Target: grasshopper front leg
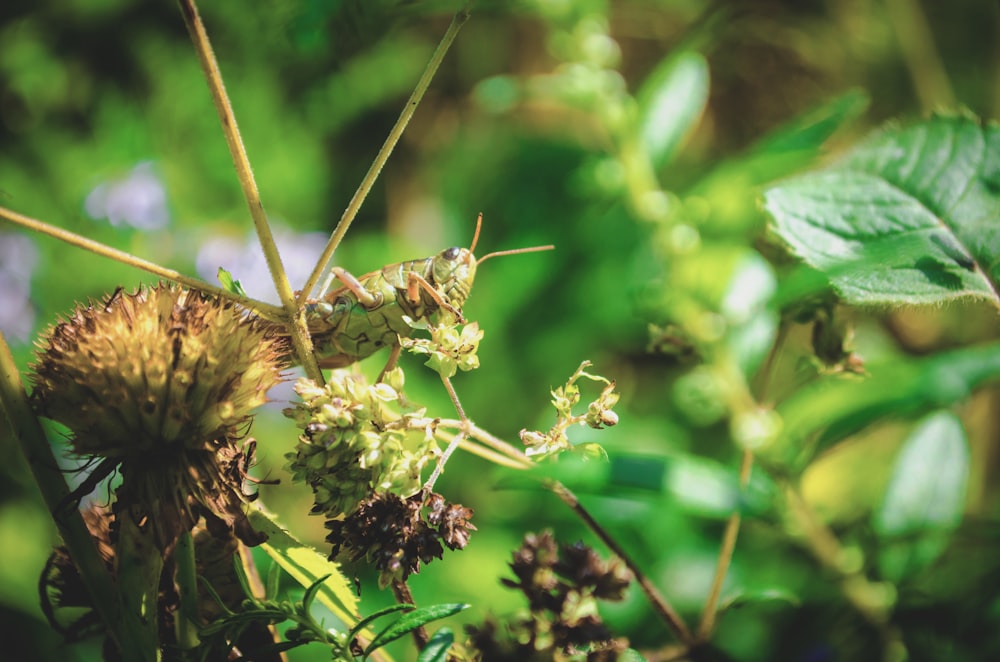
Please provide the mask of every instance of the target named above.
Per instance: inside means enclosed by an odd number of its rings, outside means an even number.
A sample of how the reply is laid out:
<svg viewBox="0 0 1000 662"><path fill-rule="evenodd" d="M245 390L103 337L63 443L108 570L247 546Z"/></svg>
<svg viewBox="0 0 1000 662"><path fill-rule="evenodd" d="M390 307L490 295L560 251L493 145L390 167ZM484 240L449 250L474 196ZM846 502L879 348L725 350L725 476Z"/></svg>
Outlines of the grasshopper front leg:
<svg viewBox="0 0 1000 662"><path fill-rule="evenodd" d="M371 310L383 303L383 298L381 294L377 293L373 293L366 289L358 279L342 268L335 266L331 268L332 273L354 294L358 301L367 309Z"/></svg>
<svg viewBox="0 0 1000 662"><path fill-rule="evenodd" d="M416 305L420 303L419 289L425 290L438 306L450 312L455 316L458 323L465 323L465 319L460 310L456 308L449 302L422 276L414 271L409 271L407 278L407 299L411 304Z"/></svg>

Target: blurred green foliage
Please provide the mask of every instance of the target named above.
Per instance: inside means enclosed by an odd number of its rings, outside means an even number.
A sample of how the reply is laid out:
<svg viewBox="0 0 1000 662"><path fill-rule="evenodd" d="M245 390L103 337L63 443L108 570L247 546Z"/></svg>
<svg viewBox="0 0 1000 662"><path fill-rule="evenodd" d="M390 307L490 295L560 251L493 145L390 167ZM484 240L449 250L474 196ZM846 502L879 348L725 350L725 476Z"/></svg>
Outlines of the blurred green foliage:
<svg viewBox="0 0 1000 662"><path fill-rule="evenodd" d="M769 420L740 399L769 355L783 305L812 290L809 278L766 239L758 198L763 185L802 169L889 118L913 119L936 107L962 104L984 119L998 114L998 9L992 2L709 2L700 0L484 0L478 4L334 261L357 274L471 241L477 211L485 217L479 252L553 243L555 252L500 258L483 266L464 312L484 329L480 370L455 378L464 407L478 425L512 442L521 428L546 430L554 421L548 395L584 358L619 385L621 423L610 431L579 430L573 442L603 444L608 463L565 460L554 468L689 621L695 623L712 579L726 516L736 507L745 514L714 645L737 660L880 660L879 633L841 592L837 577L807 551L798 522L790 524L772 475L755 469L749 489L740 492L738 470L742 449L769 435ZM250 235L249 218L200 69L176 6L132 0L9 1L0 6L0 204L190 274L210 239L226 237L242 246ZM446 0L283 0L267 3L204 2L202 9L270 219L290 233L331 232L459 3ZM892 616L915 660L977 660L999 655L996 390L919 402L922 410L957 403L967 427L941 448L923 440L935 419L843 433L801 476L802 494L874 578L896 581L900 601ZM459 453L436 489L477 512L471 546L425 568L410 581L417 603L469 602L472 608L447 622L454 628L524 606L497 582L524 532L552 528L561 540L601 545L557 499L515 473ZM5 479L0 485L0 617L25 659L97 660L99 648L59 646L41 617L33 586L56 535L4 427ZM47 238L30 236L37 260L31 275L0 272L5 307L12 311L26 292L35 332L11 341L21 366L29 361L31 337L79 302L148 281L146 275ZM870 361L930 353L995 337L995 315L984 307L958 303L946 309L854 312L857 352ZM927 445L939 457L964 457L962 502L943 515L942 534L916 547L879 548L880 538L906 533L911 520L894 520L886 505L903 498L906 469ZM325 532L304 488L289 485L283 457L296 441L279 403L255 422L261 477L283 478L282 486L261 488L263 499L295 534L322 549ZM761 402L797 407L802 426L812 425L811 400L787 397L818 376L807 327L791 324ZM661 649L673 640L638 592L604 614L638 648ZM451 407L437 377L406 356L408 397L442 413ZM877 374L871 393L884 396L900 380L926 379L921 365ZM364 614L393 601L362 568ZM207 254L206 281L223 266L255 296L247 275ZM308 648L293 652L292 660L323 659ZM363 368L376 375L385 357L372 357ZM292 265L315 257L285 252ZM117 186L126 193L117 204L107 192ZM0 245L17 231L3 224Z"/></svg>

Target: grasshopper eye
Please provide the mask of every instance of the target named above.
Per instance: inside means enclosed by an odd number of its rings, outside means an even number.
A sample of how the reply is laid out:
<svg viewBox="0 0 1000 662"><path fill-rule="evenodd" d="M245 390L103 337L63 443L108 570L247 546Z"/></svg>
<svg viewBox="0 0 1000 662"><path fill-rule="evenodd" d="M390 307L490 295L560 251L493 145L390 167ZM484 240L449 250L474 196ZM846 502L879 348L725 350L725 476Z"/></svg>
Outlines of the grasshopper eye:
<svg viewBox="0 0 1000 662"><path fill-rule="evenodd" d="M442 252L442 257L447 260L451 261L457 259L459 256L461 251L461 247L451 247Z"/></svg>

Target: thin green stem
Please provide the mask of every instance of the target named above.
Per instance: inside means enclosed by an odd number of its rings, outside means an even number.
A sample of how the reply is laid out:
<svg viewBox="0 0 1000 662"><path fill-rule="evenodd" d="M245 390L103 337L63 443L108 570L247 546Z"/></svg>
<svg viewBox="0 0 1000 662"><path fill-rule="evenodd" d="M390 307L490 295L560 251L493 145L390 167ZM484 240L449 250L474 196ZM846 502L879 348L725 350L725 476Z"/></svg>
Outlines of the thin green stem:
<svg viewBox="0 0 1000 662"><path fill-rule="evenodd" d="M150 640L138 614L123 609L115 580L98 553L91 534L78 509L64 507L70 493L44 432L28 401L13 357L2 333L0 333L0 407L26 459L50 513L61 513L54 520L64 543L109 634L121 651L123 659L150 661L158 659L158 649L155 638Z"/></svg>
<svg viewBox="0 0 1000 662"><path fill-rule="evenodd" d="M731 564L741 523L741 514L736 510L729 517L723 535L715 573L703 610L697 632L699 640L708 642L715 627L719 602L724 582ZM745 449L743 453L739 479L741 488L745 489L749 482L753 461L753 454L749 449Z"/></svg>
<svg viewBox="0 0 1000 662"><path fill-rule="evenodd" d="M200 280L183 274L82 236L10 210L0 206L0 217L27 229L47 235L67 243L142 270L193 289L207 292L220 297L234 301L245 307L250 308L265 318L275 321L283 320L286 316L283 309L266 303L246 298Z"/></svg>
<svg viewBox="0 0 1000 662"><path fill-rule="evenodd" d="M182 650L191 650L199 644L198 631L198 587L194 540L190 531L184 531L178 539L173 557L175 568L175 582L178 588L180 607L175 620L177 641Z"/></svg>
<svg viewBox="0 0 1000 662"><path fill-rule="evenodd" d="M260 197L250 164L210 41L196 6L194 0L178 0L180 8L200 62L222 125L223 132L264 254L287 319L291 322L288 328L297 357L309 377L321 384L323 377L314 355L304 313L299 307L281 261Z"/></svg>
<svg viewBox="0 0 1000 662"><path fill-rule="evenodd" d="M461 425L460 431L451 441L438 461L430 477L424 484L424 492L431 492L437 480L443 472L445 465L455 451L468 435L469 429L472 425L465 413L450 379L442 374L441 379L460 417Z"/></svg>
<svg viewBox="0 0 1000 662"><path fill-rule="evenodd" d="M550 480L545 482L546 487L553 492L582 519L585 524L595 533L610 550L621 559L632 572L641 588L661 618L673 632L679 641L689 647L695 643L695 638L679 614L660 593L625 550L593 517L580 503L574 493L558 481Z"/></svg>
<svg viewBox="0 0 1000 662"><path fill-rule="evenodd" d="M343 214L337 226L333 232L318 262L299 295L298 306L303 306L322 276L336 249L346 234L357 213L408 124L448 50L463 24L468 20L473 0L467 0L465 6L456 13L397 120Z"/></svg>

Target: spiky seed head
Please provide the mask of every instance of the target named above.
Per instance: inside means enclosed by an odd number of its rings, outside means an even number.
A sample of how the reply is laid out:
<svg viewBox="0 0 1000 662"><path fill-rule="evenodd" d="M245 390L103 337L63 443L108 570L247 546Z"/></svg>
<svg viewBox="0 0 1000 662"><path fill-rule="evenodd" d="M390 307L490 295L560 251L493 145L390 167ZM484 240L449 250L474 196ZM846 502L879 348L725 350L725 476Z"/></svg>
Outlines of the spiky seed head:
<svg viewBox="0 0 1000 662"><path fill-rule="evenodd" d="M286 354L286 342L231 303L206 294L163 284L129 293L117 292L106 302L77 307L70 316L47 331L38 343L40 350L33 366L34 400L41 414L65 425L73 432L72 446L79 454L121 459L139 454L167 452L169 448L208 449L218 438L230 436L246 422L252 410L266 401L266 391L280 381L280 370Z"/></svg>

